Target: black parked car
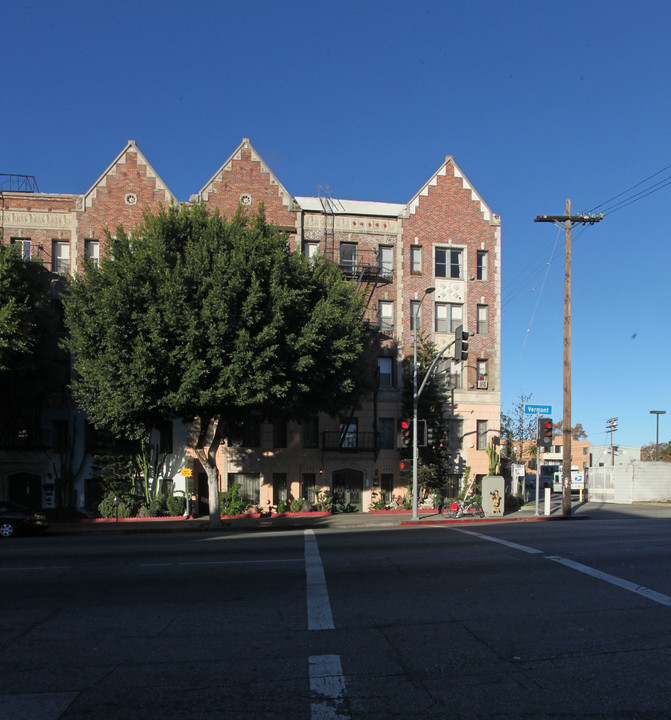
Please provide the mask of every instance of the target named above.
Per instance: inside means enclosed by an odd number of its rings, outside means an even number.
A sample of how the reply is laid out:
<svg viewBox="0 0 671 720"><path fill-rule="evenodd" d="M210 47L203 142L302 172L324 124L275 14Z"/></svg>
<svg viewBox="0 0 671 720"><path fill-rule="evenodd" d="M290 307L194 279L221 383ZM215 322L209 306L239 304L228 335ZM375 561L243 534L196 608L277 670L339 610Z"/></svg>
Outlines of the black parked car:
<svg viewBox="0 0 671 720"><path fill-rule="evenodd" d="M34 512L25 507L15 503L7 501L0 501L0 537L5 538L20 533L25 533L45 530L49 524L45 514L42 512Z"/></svg>

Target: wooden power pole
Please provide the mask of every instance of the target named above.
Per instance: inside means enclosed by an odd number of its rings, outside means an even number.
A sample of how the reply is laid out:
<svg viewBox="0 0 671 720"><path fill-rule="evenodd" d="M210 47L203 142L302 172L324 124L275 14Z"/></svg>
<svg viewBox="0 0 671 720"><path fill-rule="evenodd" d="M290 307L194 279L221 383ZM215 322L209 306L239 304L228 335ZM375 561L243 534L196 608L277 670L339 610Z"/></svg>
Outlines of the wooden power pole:
<svg viewBox="0 0 671 720"><path fill-rule="evenodd" d="M571 215L571 200L566 199L565 216L537 216L534 221L541 222L563 223L565 230L565 271L564 294L564 328L563 351L563 457L562 474L563 482L562 505L562 514L566 516L571 515L571 468L572 462L571 407L571 231L572 223L585 225L595 223L603 219L603 215L593 215L585 214Z"/></svg>

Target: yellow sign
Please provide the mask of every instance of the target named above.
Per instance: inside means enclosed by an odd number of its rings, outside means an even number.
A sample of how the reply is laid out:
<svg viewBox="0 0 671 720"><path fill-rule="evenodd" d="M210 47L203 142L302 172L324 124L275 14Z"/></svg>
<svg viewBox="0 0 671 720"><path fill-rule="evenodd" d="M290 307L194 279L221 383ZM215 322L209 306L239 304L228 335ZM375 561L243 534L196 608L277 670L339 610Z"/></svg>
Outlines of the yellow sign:
<svg viewBox="0 0 671 720"><path fill-rule="evenodd" d="M192 475L192 469L190 468L182 468L181 471L181 475L184 477L191 477Z"/></svg>

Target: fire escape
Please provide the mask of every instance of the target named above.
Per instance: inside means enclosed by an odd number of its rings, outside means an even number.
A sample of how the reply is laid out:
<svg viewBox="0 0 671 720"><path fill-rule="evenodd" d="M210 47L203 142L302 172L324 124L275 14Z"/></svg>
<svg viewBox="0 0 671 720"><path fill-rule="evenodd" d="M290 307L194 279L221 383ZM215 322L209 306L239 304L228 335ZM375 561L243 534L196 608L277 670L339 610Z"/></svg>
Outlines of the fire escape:
<svg viewBox="0 0 671 720"><path fill-rule="evenodd" d="M324 219L324 234L323 239L324 255L339 265L345 276L356 282L356 289L362 292L366 298L363 322L371 322L364 316L374 310L371 305L375 291L378 287L393 283L393 266L384 267L379 250L361 249L356 242L337 242L335 236L336 216L347 212L341 201L334 198L328 185L318 187L318 195ZM376 460L379 452L379 435L377 425L377 382L373 396L373 431L361 432L353 422L357 404L352 407L346 419L342 419L340 431L322 432L322 450L353 453L364 452L372 452Z"/></svg>

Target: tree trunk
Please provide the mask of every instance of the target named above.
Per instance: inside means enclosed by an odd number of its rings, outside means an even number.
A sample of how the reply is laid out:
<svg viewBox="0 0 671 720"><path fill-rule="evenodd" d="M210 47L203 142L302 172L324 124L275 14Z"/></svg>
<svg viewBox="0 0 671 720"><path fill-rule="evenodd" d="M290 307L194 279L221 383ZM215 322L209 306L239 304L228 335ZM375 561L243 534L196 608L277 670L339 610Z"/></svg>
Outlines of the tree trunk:
<svg viewBox="0 0 671 720"><path fill-rule="evenodd" d="M209 527L213 528L221 525L221 519L219 493L219 475L216 463L216 454L222 438L223 425L215 418L201 418L199 436L195 450L196 455L208 476ZM206 452L205 445L210 437L209 444Z"/></svg>

